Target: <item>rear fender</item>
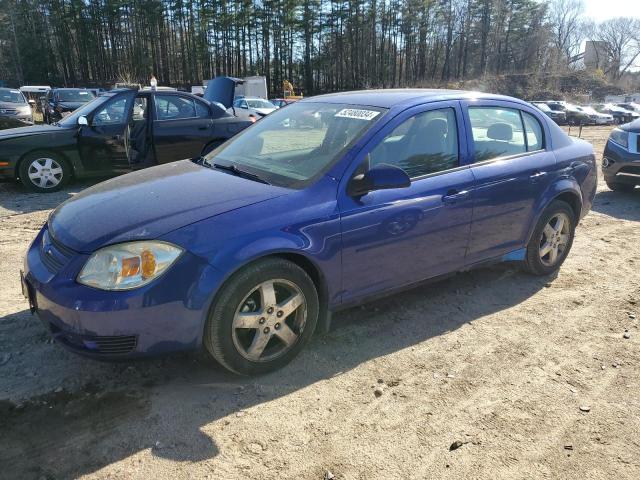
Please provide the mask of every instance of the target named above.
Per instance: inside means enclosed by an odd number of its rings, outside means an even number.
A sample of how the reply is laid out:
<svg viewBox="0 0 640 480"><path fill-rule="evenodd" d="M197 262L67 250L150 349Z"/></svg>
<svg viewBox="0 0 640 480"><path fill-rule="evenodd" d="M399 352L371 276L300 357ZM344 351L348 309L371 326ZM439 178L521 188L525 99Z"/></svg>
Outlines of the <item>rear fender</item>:
<svg viewBox="0 0 640 480"><path fill-rule="evenodd" d="M526 243L528 244L538 222L546 209L553 201L562 197L563 200L571 200L569 202L576 213L576 218L580 219L583 206L583 202L581 190L577 181L571 177L559 179L550 185L543 195L539 198L533 210L534 214L530 222Z"/></svg>

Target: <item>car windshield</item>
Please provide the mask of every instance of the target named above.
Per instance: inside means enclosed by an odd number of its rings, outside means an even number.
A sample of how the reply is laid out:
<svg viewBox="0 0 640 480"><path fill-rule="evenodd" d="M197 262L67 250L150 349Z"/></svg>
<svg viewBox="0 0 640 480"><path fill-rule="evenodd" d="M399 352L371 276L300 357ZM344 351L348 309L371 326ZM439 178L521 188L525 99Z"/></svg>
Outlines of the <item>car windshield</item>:
<svg viewBox="0 0 640 480"><path fill-rule="evenodd" d="M537 107L539 109L544 112L548 112L552 111L549 107L548 105L541 103L534 103L533 105Z"/></svg>
<svg viewBox="0 0 640 480"><path fill-rule="evenodd" d="M233 166L256 175L270 183L281 186L295 188L303 187L328 170L346 149L350 146L369 128L382 117L386 110L374 107L324 103L300 102L275 111L206 156L205 163L210 166L220 165L228 167Z"/></svg>
<svg viewBox="0 0 640 480"><path fill-rule="evenodd" d="M60 90L57 94L59 101L64 102L88 102L95 98L92 92L84 90Z"/></svg>
<svg viewBox="0 0 640 480"><path fill-rule="evenodd" d="M66 127L76 126L79 117L88 115L96 108L100 105L111 99L113 97L110 95L103 96L97 97L90 102L75 110L69 115L58 122L58 125Z"/></svg>
<svg viewBox="0 0 640 480"><path fill-rule="evenodd" d="M247 102L250 108L275 109L275 105L268 101L259 99L249 99L245 101Z"/></svg>
<svg viewBox="0 0 640 480"><path fill-rule="evenodd" d="M18 104L22 104L26 103L26 102L22 94L18 90L6 89L0 89L0 102L14 103Z"/></svg>

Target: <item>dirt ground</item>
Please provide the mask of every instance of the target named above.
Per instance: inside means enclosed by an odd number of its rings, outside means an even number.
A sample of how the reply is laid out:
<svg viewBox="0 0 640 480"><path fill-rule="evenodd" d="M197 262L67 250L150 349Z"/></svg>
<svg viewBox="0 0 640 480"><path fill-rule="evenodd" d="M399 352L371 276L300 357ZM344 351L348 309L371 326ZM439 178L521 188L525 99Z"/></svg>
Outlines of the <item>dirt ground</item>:
<svg viewBox="0 0 640 480"><path fill-rule="evenodd" d="M101 479L199 478L224 479L356 479L514 479L519 478L640 479L640 334L638 327L640 312L640 190L632 194L612 193L601 184L593 210L579 226L572 252L556 278L534 278L506 265L475 271L337 314L330 334L316 337L296 361L280 372L254 379L231 377L200 353L127 363L100 363L75 356L53 343L38 319L30 315L20 291L18 273L26 247L46 219L50 209L89 184L73 185L63 192L49 195L28 194L17 185L3 183L0 187L0 274L3 290L0 302L0 479L30 479L94 478ZM609 128L591 127L582 132L601 154Z"/></svg>

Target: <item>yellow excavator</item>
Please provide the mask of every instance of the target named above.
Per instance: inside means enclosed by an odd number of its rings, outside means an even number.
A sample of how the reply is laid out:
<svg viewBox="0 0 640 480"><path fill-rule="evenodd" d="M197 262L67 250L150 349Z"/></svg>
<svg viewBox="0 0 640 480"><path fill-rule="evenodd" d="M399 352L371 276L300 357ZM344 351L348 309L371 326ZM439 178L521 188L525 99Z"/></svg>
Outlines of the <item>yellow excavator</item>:
<svg viewBox="0 0 640 480"><path fill-rule="evenodd" d="M293 85L290 81L284 79L283 84L283 99L293 101L302 99L304 95L296 95L296 93L295 89Z"/></svg>

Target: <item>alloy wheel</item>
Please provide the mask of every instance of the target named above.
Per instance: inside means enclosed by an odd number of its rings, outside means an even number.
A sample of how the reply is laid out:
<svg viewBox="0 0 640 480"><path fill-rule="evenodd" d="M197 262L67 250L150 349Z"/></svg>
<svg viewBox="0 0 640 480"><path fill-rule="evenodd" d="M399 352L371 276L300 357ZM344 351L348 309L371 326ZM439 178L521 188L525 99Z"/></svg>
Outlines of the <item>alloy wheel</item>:
<svg viewBox="0 0 640 480"><path fill-rule="evenodd" d="M546 266L554 266L562 256L568 245L570 239L571 225L571 221L565 213L560 212L551 217L543 231L539 246L539 254L541 262Z"/></svg>
<svg viewBox="0 0 640 480"><path fill-rule="evenodd" d="M274 279L262 283L253 288L245 297L236 310L232 326L232 335L234 344L239 354L253 362L264 362L271 361L284 355L297 343L305 326L307 314L307 302L301 289L293 283L284 279Z"/></svg>
<svg viewBox="0 0 640 480"><path fill-rule="evenodd" d="M59 185L63 178L63 170L61 165L55 160L51 158L39 158L33 160L29 166L27 172L29 178L33 185L44 189L53 188Z"/></svg>

